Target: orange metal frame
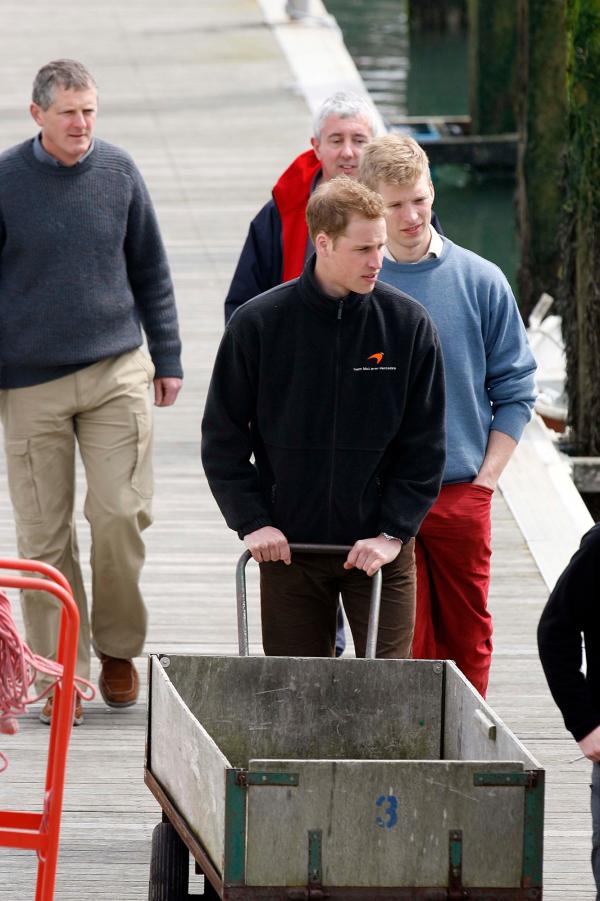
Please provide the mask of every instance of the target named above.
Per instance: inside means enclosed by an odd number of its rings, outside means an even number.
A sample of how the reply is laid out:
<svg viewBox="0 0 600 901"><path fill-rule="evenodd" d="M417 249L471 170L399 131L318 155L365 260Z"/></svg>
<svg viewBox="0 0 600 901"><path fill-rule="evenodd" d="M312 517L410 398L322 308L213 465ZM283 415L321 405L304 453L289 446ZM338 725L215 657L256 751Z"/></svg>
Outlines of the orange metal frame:
<svg viewBox="0 0 600 901"><path fill-rule="evenodd" d="M74 697L74 679L79 623L79 613L69 584L60 572L48 564L19 559L0 559L0 570L15 570L41 574L44 578L0 574L0 587L40 590L51 593L62 603L62 607L57 654L57 660L64 667L60 685L56 686L50 732L43 809L41 813L0 810L0 846L35 850L39 857L35 901L52 901L54 896L67 751L72 725Z"/></svg>

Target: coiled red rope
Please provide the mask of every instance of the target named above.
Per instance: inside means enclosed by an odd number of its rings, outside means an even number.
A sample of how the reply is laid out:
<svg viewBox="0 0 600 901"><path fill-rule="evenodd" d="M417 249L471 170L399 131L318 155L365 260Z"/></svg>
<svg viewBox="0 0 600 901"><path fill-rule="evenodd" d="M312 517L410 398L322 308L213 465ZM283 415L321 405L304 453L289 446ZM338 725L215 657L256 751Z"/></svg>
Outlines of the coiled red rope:
<svg viewBox="0 0 600 901"><path fill-rule="evenodd" d="M14 734L19 730L16 717L25 714L28 705L40 700L48 695L61 680L63 668L61 664L47 659L33 653L21 639L17 631L12 614L10 602L6 594L0 590L0 733ZM92 700L95 695L95 689L89 681L75 676L75 694L83 700ZM29 691L38 674L54 677L44 690L33 697L29 697ZM8 764L6 757L0 751L0 773L4 771Z"/></svg>

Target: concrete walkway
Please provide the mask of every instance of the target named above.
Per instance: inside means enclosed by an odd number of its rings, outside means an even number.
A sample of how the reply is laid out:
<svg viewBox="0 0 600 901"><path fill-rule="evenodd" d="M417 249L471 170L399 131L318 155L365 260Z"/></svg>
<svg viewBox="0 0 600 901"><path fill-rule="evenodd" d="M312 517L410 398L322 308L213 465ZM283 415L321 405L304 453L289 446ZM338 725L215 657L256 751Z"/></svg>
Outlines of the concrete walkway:
<svg viewBox="0 0 600 901"><path fill-rule="evenodd" d="M148 532L148 557L144 585L151 617L148 650L236 653L232 567L241 547L235 536L227 531L207 489L199 461L200 418L212 361L222 328L222 301L249 221L292 156L307 146L311 117L273 32L266 26L256 0L132 0L128 3L82 1L64 11L39 0L24 5L4 0L0 36L0 147L8 147L34 132L27 111L31 81L36 70L51 58L68 55L83 60L97 76L101 98L98 134L129 149L142 169L157 207L175 277L185 348L186 386L176 407L157 414L155 526ZM496 651L489 702L548 769L546 898L556 901L591 901L593 893L588 867L587 764L567 762L579 753L564 731L544 685L535 650L535 625L547 591L523 538L500 493L494 500L494 574L492 604L496 619ZM143 704L118 715L96 701L86 707L86 725L74 731L67 778L57 899L131 901L147 898L150 834L161 813L142 781L145 712ZM0 777L0 806L39 808L48 734L32 713L15 738L0 741L12 760L9 771ZM35 861L32 855L0 849L0 899L23 901L34 897ZM0 548L7 557L16 551L3 460L0 464ZM258 651L258 618L255 600L250 613L254 648ZM79 517L84 559L88 549L86 526Z"/></svg>

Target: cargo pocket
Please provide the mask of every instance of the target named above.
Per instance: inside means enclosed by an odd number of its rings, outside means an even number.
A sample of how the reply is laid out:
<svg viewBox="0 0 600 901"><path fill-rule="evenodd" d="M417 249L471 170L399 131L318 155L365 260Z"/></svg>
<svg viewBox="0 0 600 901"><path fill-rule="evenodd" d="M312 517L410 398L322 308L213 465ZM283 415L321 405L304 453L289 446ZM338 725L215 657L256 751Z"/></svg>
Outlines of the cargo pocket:
<svg viewBox="0 0 600 901"><path fill-rule="evenodd" d="M40 523L42 519L42 513L35 479L34 468L28 439L7 439L5 445L7 461L7 470L9 491L16 521L29 524Z"/></svg>
<svg viewBox="0 0 600 901"><path fill-rule="evenodd" d="M153 495L152 426L152 418L150 413L135 413L136 433L136 456L131 483L134 490L143 498L150 499Z"/></svg>

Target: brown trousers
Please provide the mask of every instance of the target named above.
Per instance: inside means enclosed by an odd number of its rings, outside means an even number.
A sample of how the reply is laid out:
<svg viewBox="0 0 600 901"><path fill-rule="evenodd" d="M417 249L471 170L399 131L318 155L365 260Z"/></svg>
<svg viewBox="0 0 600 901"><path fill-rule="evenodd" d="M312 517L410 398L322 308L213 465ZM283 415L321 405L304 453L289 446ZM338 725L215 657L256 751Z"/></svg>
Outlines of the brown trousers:
<svg viewBox="0 0 600 901"><path fill-rule="evenodd" d="M145 555L141 532L150 524L153 487L152 458L152 416L149 390L155 367L142 351L136 350L95 363L65 377L35 386L0 391L0 410L4 431L9 487L16 524L19 555L52 564L60 570L71 585L80 615L77 673L88 678L90 667L90 625L74 522L75 474L75 446L77 441L85 469L87 485L84 513L91 526L92 609L91 630L96 649L111 656L129 658L141 653L145 641L147 615L138 583ZM59 605L50 595L25 590L21 597L27 642L33 651L51 659L55 658Z"/></svg>
<svg viewBox="0 0 600 901"><path fill-rule="evenodd" d="M266 655L325 657L334 657L338 599L340 594L352 633L357 656L364 658L370 605L371 579L360 569L343 570L346 555L321 555L294 552L289 567L280 562L260 564L261 605L263 646ZM416 578L413 538L404 545L398 557L382 568L383 584L377 650L377 658L410 658L415 616Z"/></svg>

